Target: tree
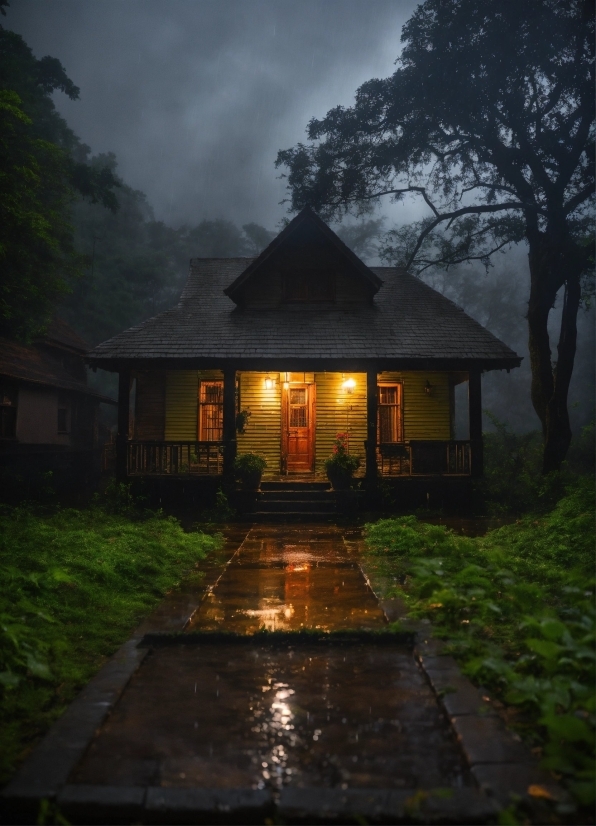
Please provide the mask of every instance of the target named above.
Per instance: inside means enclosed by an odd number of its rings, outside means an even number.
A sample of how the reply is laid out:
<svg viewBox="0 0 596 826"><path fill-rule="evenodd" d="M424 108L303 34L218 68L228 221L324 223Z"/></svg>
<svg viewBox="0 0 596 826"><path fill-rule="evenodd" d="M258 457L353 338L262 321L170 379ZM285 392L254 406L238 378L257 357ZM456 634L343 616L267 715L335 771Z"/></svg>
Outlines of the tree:
<svg viewBox="0 0 596 826"><path fill-rule="evenodd" d="M196 257L240 257L258 254L273 234L257 224L249 224L241 230L233 223L224 219L204 220L194 227L185 226L174 228L156 220L152 208L143 192L131 188L118 176L116 157L112 154L98 156L90 161L90 166L108 170L119 185L118 194L119 209L116 213L106 209L100 204L81 199L75 201L72 212L75 247L84 258L84 272L71 293L64 298L59 313L90 343L94 345L175 305L188 277L189 259Z"/></svg>
<svg viewBox="0 0 596 826"><path fill-rule="evenodd" d="M117 203L113 190L117 183L108 168L89 164L89 148L82 144L56 111L51 95L57 89L75 100L80 92L69 79L58 60L47 56L38 61L21 37L0 26L0 266L3 274L0 289L0 330L3 334L27 339L40 330L52 311L55 301L70 288L70 284L81 272L81 259L75 250L70 220L72 203L79 196L116 210Z"/></svg>
<svg viewBox="0 0 596 826"><path fill-rule="evenodd" d="M393 259L418 273L431 265L447 268L463 261L478 260L487 263L492 254L518 241L527 243L531 282L527 316L532 377L531 400L542 425L544 441L543 472L558 469L572 440L566 399L576 351L576 318L593 261L592 213L594 200L594 14L591 0L525 0L498 4L489 0L428 0L420 5L402 31L403 50L395 73L387 79L369 81L359 88L352 108L335 107L322 120L311 119L307 132L311 143L279 152L276 164L288 166L288 183L293 211L309 204L326 217L340 217L349 211L366 212L384 195L398 202L408 196L421 197L429 210L427 219L393 233ZM560 290L564 296L556 362L552 363L547 321Z"/></svg>

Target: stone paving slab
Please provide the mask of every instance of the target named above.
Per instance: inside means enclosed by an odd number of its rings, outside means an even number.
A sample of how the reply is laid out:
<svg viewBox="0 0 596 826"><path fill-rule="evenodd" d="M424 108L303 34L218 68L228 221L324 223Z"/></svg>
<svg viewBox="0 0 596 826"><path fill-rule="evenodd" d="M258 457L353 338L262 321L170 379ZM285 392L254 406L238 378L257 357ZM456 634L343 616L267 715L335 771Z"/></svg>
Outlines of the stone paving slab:
<svg viewBox="0 0 596 826"><path fill-rule="evenodd" d="M399 645L372 645L359 641L353 644L268 643L259 641L247 646L229 642L162 647L153 651L130 682L126 691L70 778L70 783L191 788L315 786L428 787L471 782L456 742L430 688L410 651Z"/></svg>
<svg viewBox="0 0 596 826"><path fill-rule="evenodd" d="M494 818L498 810L496 804L474 789L457 789L422 792L414 788L402 791L366 789L339 790L335 789L304 789L286 788L281 792L277 811L282 820L292 823L408 823L475 824L488 822Z"/></svg>

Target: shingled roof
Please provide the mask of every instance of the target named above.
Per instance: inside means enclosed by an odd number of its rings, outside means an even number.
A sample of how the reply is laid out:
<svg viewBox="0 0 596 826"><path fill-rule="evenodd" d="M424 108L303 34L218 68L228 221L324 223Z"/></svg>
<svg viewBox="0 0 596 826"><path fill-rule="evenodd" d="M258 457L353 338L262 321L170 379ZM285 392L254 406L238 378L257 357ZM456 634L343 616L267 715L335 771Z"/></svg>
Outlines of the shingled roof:
<svg viewBox="0 0 596 826"><path fill-rule="evenodd" d="M474 365L484 370L513 368L520 365L521 359L508 347L453 303L418 279L398 268L384 267L368 268L379 281L379 290L370 302L303 304L283 303L270 308L237 307L224 291L245 273L255 259L233 258L229 259L192 259L187 284L177 306L100 344L87 355L91 364L115 370L126 366L215 367L225 361L236 364L238 369L284 369L283 361L329 369L373 360L383 369L462 369Z"/></svg>
<svg viewBox="0 0 596 826"><path fill-rule="evenodd" d="M69 371L55 358L43 348L35 344L27 346L0 337L0 376L6 377L12 380L37 385L71 391L93 398L101 402L116 404L115 400L93 390L83 381L75 379ZM70 346L74 349L74 337Z"/></svg>

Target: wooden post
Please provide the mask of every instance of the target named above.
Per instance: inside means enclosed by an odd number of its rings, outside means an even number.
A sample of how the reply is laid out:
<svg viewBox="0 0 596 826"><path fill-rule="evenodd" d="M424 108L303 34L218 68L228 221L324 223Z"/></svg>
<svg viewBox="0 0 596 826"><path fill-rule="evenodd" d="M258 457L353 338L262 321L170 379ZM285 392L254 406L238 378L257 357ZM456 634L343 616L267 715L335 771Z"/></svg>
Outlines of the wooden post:
<svg viewBox="0 0 596 826"><path fill-rule="evenodd" d="M369 487L376 485L377 479L377 376L377 372L376 368L367 370L367 429L366 452L366 479Z"/></svg>
<svg viewBox="0 0 596 826"><path fill-rule="evenodd" d="M233 467L236 456L236 368L225 368L223 372L224 376L223 409L223 429L224 451L223 472L226 477L233 478Z"/></svg>
<svg viewBox="0 0 596 826"><path fill-rule="evenodd" d="M483 474L483 456L482 423L481 382L481 370L469 371L469 386L468 390L469 398L469 431L471 447L471 476L480 478Z"/></svg>
<svg viewBox="0 0 596 826"><path fill-rule="evenodd" d="M128 474L127 460L130 412L130 370L126 369L119 372L118 395L118 429L116 443L116 476L118 480L125 481Z"/></svg>

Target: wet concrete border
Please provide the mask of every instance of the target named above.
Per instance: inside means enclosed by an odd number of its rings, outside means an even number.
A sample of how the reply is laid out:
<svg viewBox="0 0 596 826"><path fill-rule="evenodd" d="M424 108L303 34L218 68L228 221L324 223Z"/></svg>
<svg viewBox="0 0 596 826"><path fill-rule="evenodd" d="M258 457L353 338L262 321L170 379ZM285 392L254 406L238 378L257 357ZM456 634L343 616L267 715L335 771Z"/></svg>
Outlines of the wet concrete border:
<svg viewBox="0 0 596 826"><path fill-rule="evenodd" d="M490 697L480 692L462 672L454 659L443 654L444 644L430 635L430 628L418 626L414 653L450 723L464 753L472 774L480 790L497 802L500 807L506 807L516 799L532 803L531 786L540 787L544 795L558 802L566 802L570 799L564 789L556 783L548 773L540 768L537 761L518 735L506 728L491 703Z"/></svg>

